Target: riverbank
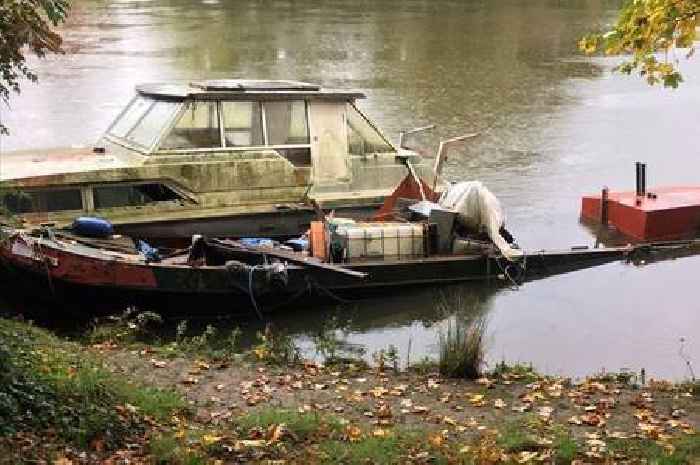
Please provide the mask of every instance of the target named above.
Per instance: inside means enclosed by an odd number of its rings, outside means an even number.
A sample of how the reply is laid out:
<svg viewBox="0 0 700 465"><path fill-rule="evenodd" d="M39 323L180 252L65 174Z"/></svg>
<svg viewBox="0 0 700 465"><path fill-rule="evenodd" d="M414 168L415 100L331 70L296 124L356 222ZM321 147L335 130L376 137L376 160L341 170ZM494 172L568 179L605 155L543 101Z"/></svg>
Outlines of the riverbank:
<svg viewBox="0 0 700 465"><path fill-rule="evenodd" d="M3 382L0 386L0 463L103 464L293 463L638 463L645 458L650 463L696 463L700 457L700 396L697 385L647 380L643 386L629 375L607 375L576 381L539 375L526 368L503 366L475 381L447 379L439 375L435 366L424 363L402 372L393 370L391 353L379 354L375 368L350 359L326 366L300 360L289 339L271 332L261 334L257 345L248 353L238 353L235 333L215 335L213 328L189 337L183 327L174 343L150 340L147 317L124 324L97 327L79 343L64 340L22 321L0 319L1 356Z"/></svg>

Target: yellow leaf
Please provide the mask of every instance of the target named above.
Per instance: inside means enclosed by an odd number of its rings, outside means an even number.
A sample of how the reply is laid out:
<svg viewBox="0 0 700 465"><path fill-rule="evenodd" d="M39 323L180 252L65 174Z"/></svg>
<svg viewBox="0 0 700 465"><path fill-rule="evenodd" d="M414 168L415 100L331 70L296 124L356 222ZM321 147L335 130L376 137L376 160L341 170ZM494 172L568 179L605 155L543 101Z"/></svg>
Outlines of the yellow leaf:
<svg viewBox="0 0 700 465"><path fill-rule="evenodd" d="M526 463L532 460L537 456L537 452L523 451L523 452L519 453L517 457L517 462L520 463Z"/></svg>
<svg viewBox="0 0 700 465"><path fill-rule="evenodd" d="M222 437L218 436L210 435L206 434L201 437L201 444L207 446L215 443L221 441Z"/></svg>
<svg viewBox="0 0 700 465"><path fill-rule="evenodd" d="M352 425L348 425L346 428L346 434L350 442L356 442L360 440L362 436L362 431L359 427Z"/></svg>
<svg viewBox="0 0 700 465"><path fill-rule="evenodd" d="M428 442L432 445L436 447L441 447L444 442L444 438L442 434L438 433L427 436L429 437L428 438Z"/></svg>
<svg viewBox="0 0 700 465"><path fill-rule="evenodd" d="M287 433L286 424L282 423L277 425L271 425L268 429L268 438L271 443L277 442L284 437Z"/></svg>
<svg viewBox="0 0 700 465"><path fill-rule="evenodd" d="M235 442L234 448L237 450L241 450L242 448L246 448L250 447L252 448L263 447L267 445L267 441L263 440L240 440Z"/></svg>

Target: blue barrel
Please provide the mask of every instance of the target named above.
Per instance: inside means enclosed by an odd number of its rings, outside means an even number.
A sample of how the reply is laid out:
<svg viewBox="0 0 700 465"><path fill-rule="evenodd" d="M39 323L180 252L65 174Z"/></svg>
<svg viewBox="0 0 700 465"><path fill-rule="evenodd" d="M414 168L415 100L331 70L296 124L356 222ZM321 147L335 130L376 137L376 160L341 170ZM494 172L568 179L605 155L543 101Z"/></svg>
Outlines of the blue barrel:
<svg viewBox="0 0 700 465"><path fill-rule="evenodd" d="M76 234L82 236L100 238L105 238L113 235L114 233L113 225L105 219L93 217L80 217L75 219L72 225L72 231Z"/></svg>

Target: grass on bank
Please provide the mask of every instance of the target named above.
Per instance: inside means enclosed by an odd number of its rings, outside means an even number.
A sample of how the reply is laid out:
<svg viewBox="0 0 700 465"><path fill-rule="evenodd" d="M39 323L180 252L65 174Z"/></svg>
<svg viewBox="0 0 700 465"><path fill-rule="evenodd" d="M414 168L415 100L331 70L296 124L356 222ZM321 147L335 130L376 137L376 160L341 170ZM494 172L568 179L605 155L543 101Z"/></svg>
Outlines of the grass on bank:
<svg viewBox="0 0 700 465"><path fill-rule="evenodd" d="M476 379L480 376L484 363L484 347L487 325L484 317L477 317L466 322L459 320L455 322L449 322L445 333L440 335L439 342L439 372L444 376L454 378Z"/></svg>
<svg viewBox="0 0 700 465"><path fill-rule="evenodd" d="M121 377L107 371L96 358L76 344L62 340L28 323L0 318L0 420L0 437L9 437L20 432L29 432L41 437L46 434L60 441L85 450L99 444L99 448L110 449L123 446L126 440L143 432L147 427L144 418L152 423L166 420L174 413L184 409L185 404L181 396L173 391L141 386L127 382Z"/></svg>
<svg viewBox="0 0 700 465"><path fill-rule="evenodd" d="M648 439L616 439L609 442L608 446L610 454L621 460L624 459L629 460L633 463L645 463L659 465L694 465L700 462L700 435L694 434L682 438L676 441L672 445L672 451L670 452L656 442Z"/></svg>

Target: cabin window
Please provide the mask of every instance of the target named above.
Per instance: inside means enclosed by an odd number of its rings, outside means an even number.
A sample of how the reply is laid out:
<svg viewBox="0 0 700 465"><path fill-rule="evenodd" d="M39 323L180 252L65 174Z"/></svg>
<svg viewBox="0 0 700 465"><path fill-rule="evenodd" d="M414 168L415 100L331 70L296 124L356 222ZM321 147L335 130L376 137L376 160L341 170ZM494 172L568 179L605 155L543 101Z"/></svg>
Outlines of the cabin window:
<svg viewBox="0 0 700 465"><path fill-rule="evenodd" d="M136 125L128 134L126 138L145 148L149 148L154 144L166 125L171 121L180 104L178 102L162 101L156 101L151 107L149 111L144 115Z"/></svg>
<svg viewBox="0 0 700 465"><path fill-rule="evenodd" d="M93 193L94 205L96 209L123 207L132 207L143 206L160 202L167 202L180 200L180 196L167 186L157 183L151 183L152 184L102 186L93 188Z"/></svg>
<svg viewBox="0 0 700 465"><path fill-rule="evenodd" d="M191 101L186 106L185 110L180 119L169 135L160 146L161 149L176 149L209 148L221 147L221 141L219 129L219 125L218 106L216 102L196 101Z"/></svg>
<svg viewBox="0 0 700 465"><path fill-rule="evenodd" d="M122 138L126 138L127 135L151 107L154 100L140 96L136 96L126 109L115 122L109 130L108 132L113 135Z"/></svg>
<svg viewBox="0 0 700 465"><path fill-rule="evenodd" d="M268 146L273 146L276 151L296 166L309 166L311 162L306 104L305 100L264 102L265 123ZM296 147L283 147L285 146L298 146Z"/></svg>
<svg viewBox="0 0 700 465"><path fill-rule="evenodd" d="M353 155L364 155L372 153L380 153L393 152L394 148L391 145L379 132L376 128L372 126L366 118L352 105L347 105L347 112L348 140L349 149L349 153Z"/></svg>
<svg viewBox="0 0 700 465"><path fill-rule="evenodd" d="M233 102L222 102L222 106L224 129L224 139L226 147L241 147L260 146L264 144L263 140L262 127L261 108L259 102L242 102L237 101Z"/></svg>
<svg viewBox="0 0 700 465"><path fill-rule="evenodd" d="M304 100L294 101L265 102L265 117L267 133L267 141L268 145L290 145L309 144L309 138L306 109L306 104Z"/></svg>
<svg viewBox="0 0 700 465"><path fill-rule="evenodd" d="M78 189L61 189L57 190L52 190L28 192L12 192L3 195L3 203L6 209L14 214L79 210L83 210L81 191Z"/></svg>

